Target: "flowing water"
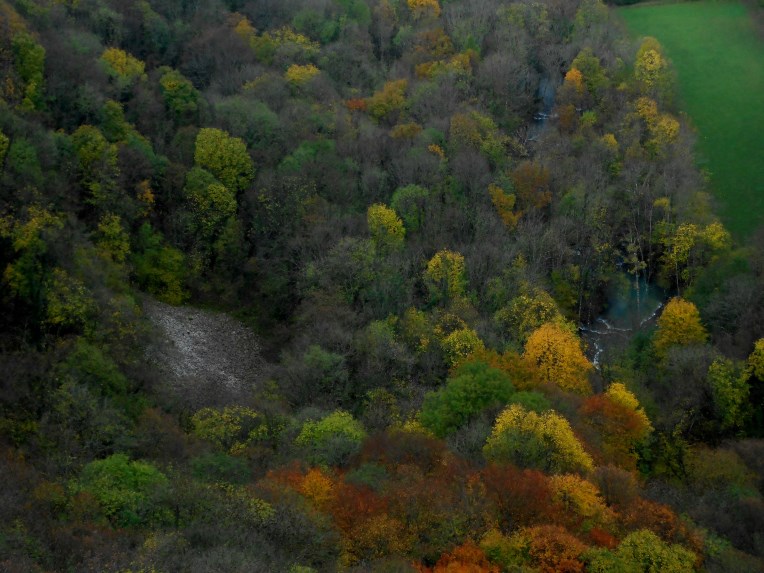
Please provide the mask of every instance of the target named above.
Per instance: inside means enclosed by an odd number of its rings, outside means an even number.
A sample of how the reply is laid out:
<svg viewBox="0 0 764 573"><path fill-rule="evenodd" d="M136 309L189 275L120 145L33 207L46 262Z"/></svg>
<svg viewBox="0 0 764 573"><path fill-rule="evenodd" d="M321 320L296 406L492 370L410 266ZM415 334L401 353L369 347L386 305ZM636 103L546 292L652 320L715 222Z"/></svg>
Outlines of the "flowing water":
<svg viewBox="0 0 764 573"><path fill-rule="evenodd" d="M615 276L608 297L608 309L591 323L579 326L582 337L587 344L587 355L598 369L602 361L609 353L624 349L635 333L653 327L666 299L666 291L641 279L637 285L632 275L622 273Z"/></svg>

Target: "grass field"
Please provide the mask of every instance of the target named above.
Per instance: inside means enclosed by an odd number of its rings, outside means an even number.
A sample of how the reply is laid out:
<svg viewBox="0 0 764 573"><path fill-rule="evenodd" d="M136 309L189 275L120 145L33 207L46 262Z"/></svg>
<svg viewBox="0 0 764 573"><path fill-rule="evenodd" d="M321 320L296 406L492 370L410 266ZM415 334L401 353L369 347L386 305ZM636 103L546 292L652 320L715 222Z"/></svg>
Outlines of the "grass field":
<svg viewBox="0 0 764 573"><path fill-rule="evenodd" d="M746 9L738 2L702 0L688 3L662 3L630 6L619 10L631 34L636 37L652 36L658 39L673 64L678 80L679 107L688 113L699 133L697 154L700 166L711 172L713 193L718 198L721 218L736 237L743 239L764 222L764 42L756 33Z"/></svg>

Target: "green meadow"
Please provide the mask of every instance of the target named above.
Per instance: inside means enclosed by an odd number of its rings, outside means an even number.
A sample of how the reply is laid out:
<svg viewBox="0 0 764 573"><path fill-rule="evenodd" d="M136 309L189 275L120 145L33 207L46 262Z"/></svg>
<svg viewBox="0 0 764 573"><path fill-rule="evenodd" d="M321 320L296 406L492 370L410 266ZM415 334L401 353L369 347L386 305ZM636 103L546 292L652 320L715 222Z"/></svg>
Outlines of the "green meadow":
<svg viewBox="0 0 764 573"><path fill-rule="evenodd" d="M700 166L710 172L713 191L719 202L721 218L737 238L744 238L764 222L764 41L756 33L746 8L738 2L702 0L693 2L645 4L621 8L620 12L631 34L636 37L653 36L661 43L676 72L680 108L688 113L698 132L697 154Z"/></svg>

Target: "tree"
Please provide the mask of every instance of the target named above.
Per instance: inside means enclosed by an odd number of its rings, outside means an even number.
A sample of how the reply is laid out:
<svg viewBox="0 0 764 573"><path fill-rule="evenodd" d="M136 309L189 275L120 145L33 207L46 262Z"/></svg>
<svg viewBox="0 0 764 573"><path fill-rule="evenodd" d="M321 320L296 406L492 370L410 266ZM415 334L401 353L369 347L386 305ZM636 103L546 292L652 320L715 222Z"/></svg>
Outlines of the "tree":
<svg viewBox="0 0 764 573"><path fill-rule="evenodd" d="M500 463L512 462L522 467L532 468L554 473L561 473L593 470L593 460L585 451L565 418L552 411L541 414L527 411L521 405L512 405L503 411L497 418L492 431L483 449L484 454L488 460Z"/></svg>
<svg viewBox="0 0 764 573"><path fill-rule="evenodd" d="M514 211L516 200L515 194L507 193L500 187L494 184L488 185L488 192L492 202L501 220L510 231L514 230L523 212Z"/></svg>
<svg viewBox="0 0 764 573"><path fill-rule="evenodd" d="M653 345L659 358L665 358L670 348L674 346L683 346L695 344L704 344L709 336L701 322L699 311L693 303L679 297L674 297L667 304L657 322L658 327L653 337Z"/></svg>
<svg viewBox="0 0 764 573"><path fill-rule="evenodd" d="M695 565L697 556L691 551L677 544L670 545L662 541L657 535L647 530L639 530L626 536L616 550L612 552L604 549L593 550L586 554L587 570L596 573L604 573L614 571L654 573L691 573L696 570Z"/></svg>
<svg viewBox="0 0 764 573"><path fill-rule="evenodd" d="M442 555L435 565L433 569L419 569L421 573L500 573L499 567L489 562L483 550L472 541L468 541L463 544L455 548L452 552Z"/></svg>
<svg viewBox="0 0 764 573"><path fill-rule="evenodd" d="M400 80L386 82L382 89L374 93L371 97L367 99L367 108L371 116L378 121L384 118L393 121L397 119L397 115L405 109L407 103L405 94L408 87L408 81L404 79Z"/></svg>
<svg viewBox="0 0 764 573"><path fill-rule="evenodd" d="M341 410L337 410L318 421L308 421L304 423L300 432L295 439L295 444L307 449L309 458L316 463L324 463L341 465L345 463L350 455L357 452L366 436L366 432L361 423L354 419L350 413Z"/></svg>
<svg viewBox="0 0 764 573"><path fill-rule="evenodd" d="M242 454L252 443L269 438L274 428L269 428L263 416L250 408L242 406L230 406L222 409L204 408L196 412L191 419L194 434L198 437L211 442L228 453L235 455Z"/></svg>
<svg viewBox="0 0 764 573"><path fill-rule="evenodd" d="M134 269L135 277L139 285L164 302L176 305L180 304L189 296L184 287L184 282L188 274L183 253L171 246L166 244L162 235L153 230L150 224L144 223L139 229L136 239L136 247L132 258Z"/></svg>
<svg viewBox="0 0 764 573"><path fill-rule="evenodd" d="M420 229L424 221L424 210L429 196L429 192L426 188L412 184L396 189L392 196L390 204L391 208L403 219L406 228L410 231L416 231Z"/></svg>
<svg viewBox="0 0 764 573"><path fill-rule="evenodd" d="M519 166L512 171L511 176L517 197L519 201L519 206L523 211L527 211L531 209L542 209L551 203L552 195L549 185L550 181L550 173L547 168L534 161L523 161Z"/></svg>
<svg viewBox="0 0 764 573"><path fill-rule="evenodd" d="M116 82L120 89L124 89L130 87L136 80L145 79L145 64L141 61L123 50L116 48L108 48L101 54L101 60L107 72Z"/></svg>
<svg viewBox="0 0 764 573"><path fill-rule="evenodd" d="M72 134L71 139L79 164L80 180L83 186L89 192L86 201L100 208L115 212L120 207L119 194L117 187L117 181L119 173L116 145L109 143L98 128L90 125L82 125Z"/></svg>
<svg viewBox="0 0 764 573"><path fill-rule="evenodd" d="M44 104L43 99L44 93L45 49L28 33L23 31L14 35L11 42L14 60L14 66L23 84L23 95L19 106L21 110L30 111L42 108ZM10 77L7 81L10 83Z"/></svg>
<svg viewBox="0 0 764 573"><path fill-rule="evenodd" d="M593 367L583 354L580 341L572 332L554 323L546 323L532 333L528 339L525 346L524 359L538 368L543 381L555 384L564 390L582 394L588 394L592 392L587 376Z"/></svg>
<svg viewBox="0 0 764 573"><path fill-rule="evenodd" d="M189 120L195 117L199 109L199 92L194 88L192 83L179 72L170 68L160 68L163 72L159 82L162 95L163 95L166 107L171 111L176 121Z"/></svg>
<svg viewBox="0 0 764 573"><path fill-rule="evenodd" d="M205 241L210 241L228 219L236 213L237 205L235 191L222 184L209 172L199 167L195 167L188 172L184 191L193 209L196 229L201 235ZM210 248L211 244L206 244L204 248Z"/></svg>
<svg viewBox="0 0 764 573"><path fill-rule="evenodd" d="M105 514L114 525L122 527L144 525L169 522L169 511L155 505L152 498L157 490L168 484L167 477L152 465L146 462L132 461L125 454L115 454L107 458L91 462L84 467L74 487L78 491L90 493L98 500Z"/></svg>
<svg viewBox="0 0 764 573"><path fill-rule="evenodd" d="M485 349L484 343L480 338L477 332L471 328L463 327L454 330L440 340L440 344L445 356L446 361L449 366L453 366L459 364L470 355Z"/></svg>
<svg viewBox="0 0 764 573"><path fill-rule="evenodd" d="M710 388L716 416L723 430L733 430L745 425L750 415L749 388L743 366L721 356L713 361L708 370L707 381Z"/></svg>
<svg viewBox="0 0 764 573"><path fill-rule="evenodd" d="M314 78L319 75L320 71L317 67L312 64L301 65L292 63L285 73L285 79L292 84L296 86L300 86L306 84Z"/></svg>
<svg viewBox="0 0 764 573"><path fill-rule="evenodd" d="M669 87L668 64L662 54L662 49L659 43L655 38L647 37L643 41L638 50L636 57L634 72L636 80L640 83L643 90L647 93L654 93L663 94Z"/></svg>
<svg viewBox="0 0 764 573"><path fill-rule="evenodd" d="M202 128L197 135L194 158L197 165L209 171L226 187L235 192L240 192L248 187L254 178L254 165L247 151L245 143L241 139L230 136L227 132L214 128Z"/></svg>
<svg viewBox="0 0 764 573"><path fill-rule="evenodd" d="M426 17L436 18L440 16L441 10L438 0L407 0L408 7L415 19L418 19Z"/></svg>
<svg viewBox="0 0 764 573"><path fill-rule="evenodd" d="M636 469L637 456L635 448L646 440L652 430L652 426L647 416L634 395L622 383L612 383L605 393L588 398L581 406L579 410L588 424L594 427L601 433L603 441L603 449L606 459L613 463L631 470Z"/></svg>
<svg viewBox="0 0 764 573"><path fill-rule="evenodd" d="M435 303L450 302L464 295L467 284L464 259L463 255L447 250L441 250L432 257L428 263L424 275L424 281L430 293L431 301Z"/></svg>
<svg viewBox="0 0 764 573"><path fill-rule="evenodd" d="M377 249L382 253L387 253L397 251L403 247L406 231L402 221L397 215L395 211L382 204L374 204L367 209L367 223L374 243Z"/></svg>
<svg viewBox="0 0 764 573"><path fill-rule="evenodd" d="M495 313L494 321L501 325L512 338L520 343L525 344L531 334L545 324L551 323L563 327L567 327L566 321L560 312L557 303L547 292L539 288L523 288L523 292L513 299L505 306Z"/></svg>
<svg viewBox="0 0 764 573"><path fill-rule="evenodd" d="M500 371L480 362L471 362L458 368L447 381L445 388L427 394L419 417L422 424L438 436L443 437L457 430L475 416L487 408L507 404L514 392L514 388L508 376Z"/></svg>
<svg viewBox="0 0 764 573"><path fill-rule="evenodd" d="M583 521L583 526L586 530L596 525L601 526L610 524L614 519L615 515L606 505L597 487L590 482L574 474L556 475L550 478L550 484L553 500L560 504L567 515L572 514Z"/></svg>

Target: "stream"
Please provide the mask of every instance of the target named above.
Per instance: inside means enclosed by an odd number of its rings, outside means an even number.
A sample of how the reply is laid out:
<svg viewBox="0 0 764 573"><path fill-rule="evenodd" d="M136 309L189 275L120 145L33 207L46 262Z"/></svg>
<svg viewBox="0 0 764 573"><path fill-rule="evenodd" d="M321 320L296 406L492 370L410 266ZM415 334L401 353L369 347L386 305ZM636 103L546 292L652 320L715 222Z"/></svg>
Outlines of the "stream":
<svg viewBox="0 0 764 573"><path fill-rule="evenodd" d="M665 303L666 295L664 289L640 279L638 289L633 276L623 273L615 275L608 297L608 309L591 323L579 325L579 330L587 348L587 355L597 369L607 354L623 350L636 332L653 327Z"/></svg>

